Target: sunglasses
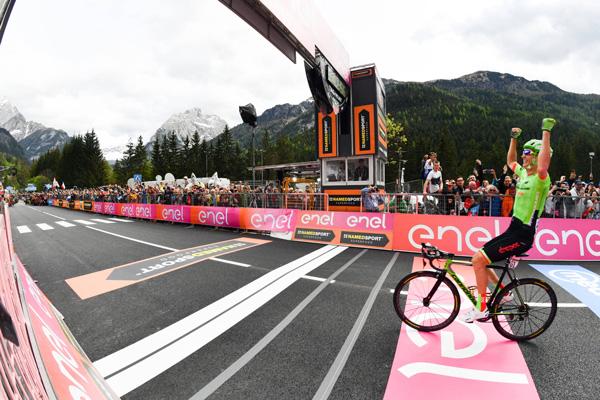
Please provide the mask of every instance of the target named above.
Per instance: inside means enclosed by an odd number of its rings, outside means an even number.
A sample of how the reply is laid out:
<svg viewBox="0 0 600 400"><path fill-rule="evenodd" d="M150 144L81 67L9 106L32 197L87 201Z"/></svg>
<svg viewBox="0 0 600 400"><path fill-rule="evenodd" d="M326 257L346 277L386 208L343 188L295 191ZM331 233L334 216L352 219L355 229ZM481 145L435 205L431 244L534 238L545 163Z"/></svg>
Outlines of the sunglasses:
<svg viewBox="0 0 600 400"><path fill-rule="evenodd" d="M524 149L522 153L522 155L526 155L525 156L529 155L533 155L533 151L529 149Z"/></svg>

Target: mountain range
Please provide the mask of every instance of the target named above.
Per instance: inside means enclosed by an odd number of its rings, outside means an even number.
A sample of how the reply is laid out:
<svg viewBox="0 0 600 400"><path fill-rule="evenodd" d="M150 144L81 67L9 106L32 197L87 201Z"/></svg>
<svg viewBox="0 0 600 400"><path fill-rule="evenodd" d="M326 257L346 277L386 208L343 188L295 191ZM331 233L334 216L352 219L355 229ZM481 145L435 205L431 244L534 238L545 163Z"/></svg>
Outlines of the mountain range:
<svg viewBox="0 0 600 400"><path fill-rule="evenodd" d="M454 79L423 82L404 82L385 78L387 113L402 125L408 141L402 158L406 160L406 179L418 178L422 155L430 151L437 151L447 174L468 174L476 157L482 159L484 166L499 169L504 162L508 140L506 133L513 126L521 126L526 133L525 138L539 136L539 123L543 117L552 116L559 120L559 135L553 138L554 156L552 164L584 171L589 168L588 152L600 153L600 96L593 94L578 94L567 92L548 82L531 80L505 73L480 71ZM6 137L6 132L0 131L0 152L5 148L18 153L17 146L30 158L40 154L53 145L59 145L69 138L64 131L53 130L33 121L27 121L9 102L0 102L0 125L17 139L18 146ZM261 136L267 129L274 140L282 134L293 138L301 133L314 130L314 104L310 99L297 104L280 104L265 110L258 118L258 126L255 130L258 145ZM198 107L171 116L157 130L147 145L150 150L153 139L174 130L180 143L197 130L202 138L210 141L223 131L226 122L216 115L204 115ZM253 133L246 124L230 127L233 138L248 148ZM124 147L103 148L108 160L122 156ZM395 179L394 171L389 171L388 179ZM53 131L62 132L52 135Z"/></svg>

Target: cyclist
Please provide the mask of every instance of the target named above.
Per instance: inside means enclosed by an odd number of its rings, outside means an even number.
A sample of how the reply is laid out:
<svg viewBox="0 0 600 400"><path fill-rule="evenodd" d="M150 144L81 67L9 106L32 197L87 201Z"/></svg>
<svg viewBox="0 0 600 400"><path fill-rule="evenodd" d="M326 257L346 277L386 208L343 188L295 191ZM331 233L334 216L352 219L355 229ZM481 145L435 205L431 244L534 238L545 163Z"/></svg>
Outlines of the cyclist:
<svg viewBox="0 0 600 400"><path fill-rule="evenodd" d="M523 131L519 128L512 128L510 144L507 155L507 164L515 173L518 177L512 220L507 230L499 236L486 243L472 258L478 293L478 299L476 307L465 314L462 319L468 323L488 317L487 302L487 286L488 280L497 283L498 278L494 271L485 267L489 264L504 259L512 255L522 254L532 247L538 219L541 215L544 209L545 200L548 194L551 182L548 172L552 151L550 144L551 132L556 122L553 118L544 118L542 124L542 140L533 139L525 143L522 155L522 167L517 161L517 141Z"/></svg>

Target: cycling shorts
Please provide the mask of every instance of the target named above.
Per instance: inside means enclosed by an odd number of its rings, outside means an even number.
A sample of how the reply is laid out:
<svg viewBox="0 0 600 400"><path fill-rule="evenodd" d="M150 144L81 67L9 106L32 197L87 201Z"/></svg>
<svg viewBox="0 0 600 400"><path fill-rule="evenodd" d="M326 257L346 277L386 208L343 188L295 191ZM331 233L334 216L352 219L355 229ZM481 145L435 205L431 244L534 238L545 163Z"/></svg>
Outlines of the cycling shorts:
<svg viewBox="0 0 600 400"><path fill-rule="evenodd" d="M486 243L481 250L490 262L496 262L507 258L513 255L518 255L524 253L532 247L534 241L535 231L535 224L531 226L524 224L518 219L513 217L510 225L506 231L500 235Z"/></svg>

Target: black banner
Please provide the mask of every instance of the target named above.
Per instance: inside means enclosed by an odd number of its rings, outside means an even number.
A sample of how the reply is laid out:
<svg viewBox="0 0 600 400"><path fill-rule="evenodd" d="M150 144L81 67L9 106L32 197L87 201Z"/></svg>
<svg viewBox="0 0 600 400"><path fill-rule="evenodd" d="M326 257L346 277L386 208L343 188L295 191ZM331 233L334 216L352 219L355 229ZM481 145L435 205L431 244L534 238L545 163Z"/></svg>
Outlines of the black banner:
<svg viewBox="0 0 600 400"><path fill-rule="evenodd" d="M88 211L92 210L93 206L93 203L90 201L84 201L83 204L83 209L87 211Z"/></svg>
<svg viewBox="0 0 600 400"><path fill-rule="evenodd" d="M296 228L295 233L295 239L318 241L325 242L331 242L335 237L334 231L328 230L324 230L308 228Z"/></svg>
<svg viewBox="0 0 600 400"><path fill-rule="evenodd" d="M333 122L331 116L327 115L328 116L323 117L321 123L322 137L322 154L329 154L333 153L333 148L332 141L333 137L332 132L332 124Z"/></svg>
<svg viewBox="0 0 600 400"><path fill-rule="evenodd" d="M68 204L69 208L74 209L75 207L75 201L70 200Z"/></svg>
<svg viewBox="0 0 600 400"><path fill-rule="evenodd" d="M342 244L363 245L377 247L385 247L389 242L387 235L383 234L374 233L358 232L352 232L342 231L341 234L340 243Z"/></svg>
<svg viewBox="0 0 600 400"><path fill-rule="evenodd" d="M361 110L358 115L359 129L359 147L361 151L366 151L371 150L371 137L372 133L370 130L370 125L371 121L370 120L371 116L368 110Z"/></svg>
<svg viewBox="0 0 600 400"><path fill-rule="evenodd" d="M329 206L360 206L360 195L329 195Z"/></svg>

